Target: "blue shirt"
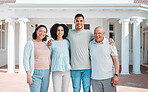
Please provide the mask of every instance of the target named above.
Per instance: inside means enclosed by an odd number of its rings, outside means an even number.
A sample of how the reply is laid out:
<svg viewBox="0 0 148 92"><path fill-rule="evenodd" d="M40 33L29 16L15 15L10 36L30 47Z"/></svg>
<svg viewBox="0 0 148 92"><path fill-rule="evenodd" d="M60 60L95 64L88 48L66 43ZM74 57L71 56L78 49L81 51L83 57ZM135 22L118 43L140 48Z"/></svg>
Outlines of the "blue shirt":
<svg viewBox="0 0 148 92"><path fill-rule="evenodd" d="M51 52L51 67L50 65L51 71L66 71L71 69L70 62L70 53L69 55L70 48L69 50L70 46L69 41L65 39L61 41L54 40L53 42L52 40L52 44L53 45L49 46L49 48Z"/></svg>

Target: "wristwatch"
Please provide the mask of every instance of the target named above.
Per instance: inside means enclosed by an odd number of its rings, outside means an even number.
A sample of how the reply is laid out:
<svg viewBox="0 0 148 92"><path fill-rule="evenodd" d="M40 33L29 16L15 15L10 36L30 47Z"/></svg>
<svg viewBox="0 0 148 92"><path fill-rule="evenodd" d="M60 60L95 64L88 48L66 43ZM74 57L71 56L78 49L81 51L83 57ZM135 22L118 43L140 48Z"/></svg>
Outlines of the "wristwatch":
<svg viewBox="0 0 148 92"><path fill-rule="evenodd" d="M114 74L115 76L119 76L119 74Z"/></svg>

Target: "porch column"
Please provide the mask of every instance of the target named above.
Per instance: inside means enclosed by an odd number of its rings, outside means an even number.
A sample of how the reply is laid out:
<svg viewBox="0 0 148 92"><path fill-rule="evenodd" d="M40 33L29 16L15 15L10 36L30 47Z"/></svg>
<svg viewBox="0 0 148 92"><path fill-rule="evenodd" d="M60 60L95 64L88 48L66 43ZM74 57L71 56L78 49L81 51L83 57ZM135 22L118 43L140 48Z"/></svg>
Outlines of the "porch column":
<svg viewBox="0 0 148 92"><path fill-rule="evenodd" d="M8 44L7 49L8 47L7 51L7 55L8 69L8 73L15 73L15 20L11 18L9 18L4 21L7 23L8 23Z"/></svg>
<svg viewBox="0 0 148 92"><path fill-rule="evenodd" d="M132 19L133 27L133 74L140 74L141 73L140 70L140 24L143 20L139 18L134 18Z"/></svg>
<svg viewBox="0 0 148 92"><path fill-rule="evenodd" d="M120 20L119 19L119 23L123 24L122 25L122 31L121 35L122 33L121 40L121 74L124 75L129 75L129 25L130 19L126 18L128 19L125 18Z"/></svg>
<svg viewBox="0 0 148 92"><path fill-rule="evenodd" d="M24 74L25 72L23 64L23 57L24 51L24 47L27 41L27 25L26 24L29 20L26 18L19 18L18 21L20 23L19 32L19 74Z"/></svg>

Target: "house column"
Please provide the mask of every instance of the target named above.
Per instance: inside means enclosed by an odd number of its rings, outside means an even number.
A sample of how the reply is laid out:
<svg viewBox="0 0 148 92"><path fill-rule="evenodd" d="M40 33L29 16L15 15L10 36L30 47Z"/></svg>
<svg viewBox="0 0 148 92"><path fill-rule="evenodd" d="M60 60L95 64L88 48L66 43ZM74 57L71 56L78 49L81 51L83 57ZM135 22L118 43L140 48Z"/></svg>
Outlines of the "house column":
<svg viewBox="0 0 148 92"><path fill-rule="evenodd" d="M132 19L133 27L133 74L140 74L141 73L140 70L140 24L143 20L139 18L134 18Z"/></svg>
<svg viewBox="0 0 148 92"><path fill-rule="evenodd" d="M122 34L121 39L121 74L126 75L130 74L129 73L129 25L130 19L125 19L127 18L119 20L119 23L123 24L122 25L122 31L121 36Z"/></svg>
<svg viewBox="0 0 148 92"><path fill-rule="evenodd" d="M26 18L19 18L18 21L20 23L19 32L19 72L20 74L24 74L25 72L23 64L23 60L24 48L27 41L27 22L30 21Z"/></svg>
<svg viewBox="0 0 148 92"><path fill-rule="evenodd" d="M11 18L9 18L4 21L7 23L8 23L8 44L7 49L8 47L7 51L7 55L8 69L8 73L15 73L15 20Z"/></svg>

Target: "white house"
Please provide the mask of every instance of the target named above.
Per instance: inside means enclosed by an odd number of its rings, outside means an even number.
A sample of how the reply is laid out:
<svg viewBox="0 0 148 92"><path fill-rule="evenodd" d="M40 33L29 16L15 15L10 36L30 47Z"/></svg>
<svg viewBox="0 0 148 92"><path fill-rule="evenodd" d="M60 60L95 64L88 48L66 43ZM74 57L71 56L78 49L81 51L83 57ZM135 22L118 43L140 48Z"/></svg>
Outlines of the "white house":
<svg viewBox="0 0 148 92"><path fill-rule="evenodd" d="M15 65L19 65L19 73L24 73L23 62L23 52L24 46L27 40L32 39L32 34L36 26L40 24L44 24L49 28L55 23L65 23L70 29L74 29L75 25L74 24L74 16L78 13L82 13L85 17L86 22L84 28L86 30L91 30L93 33L95 26L101 26L105 29L106 37L114 39L116 44L117 49L119 54L119 58L121 66L121 74L129 74L129 65L133 65L133 74L140 74L140 64L148 64L148 0L0 0L0 66L8 65L8 73L15 73Z"/></svg>

